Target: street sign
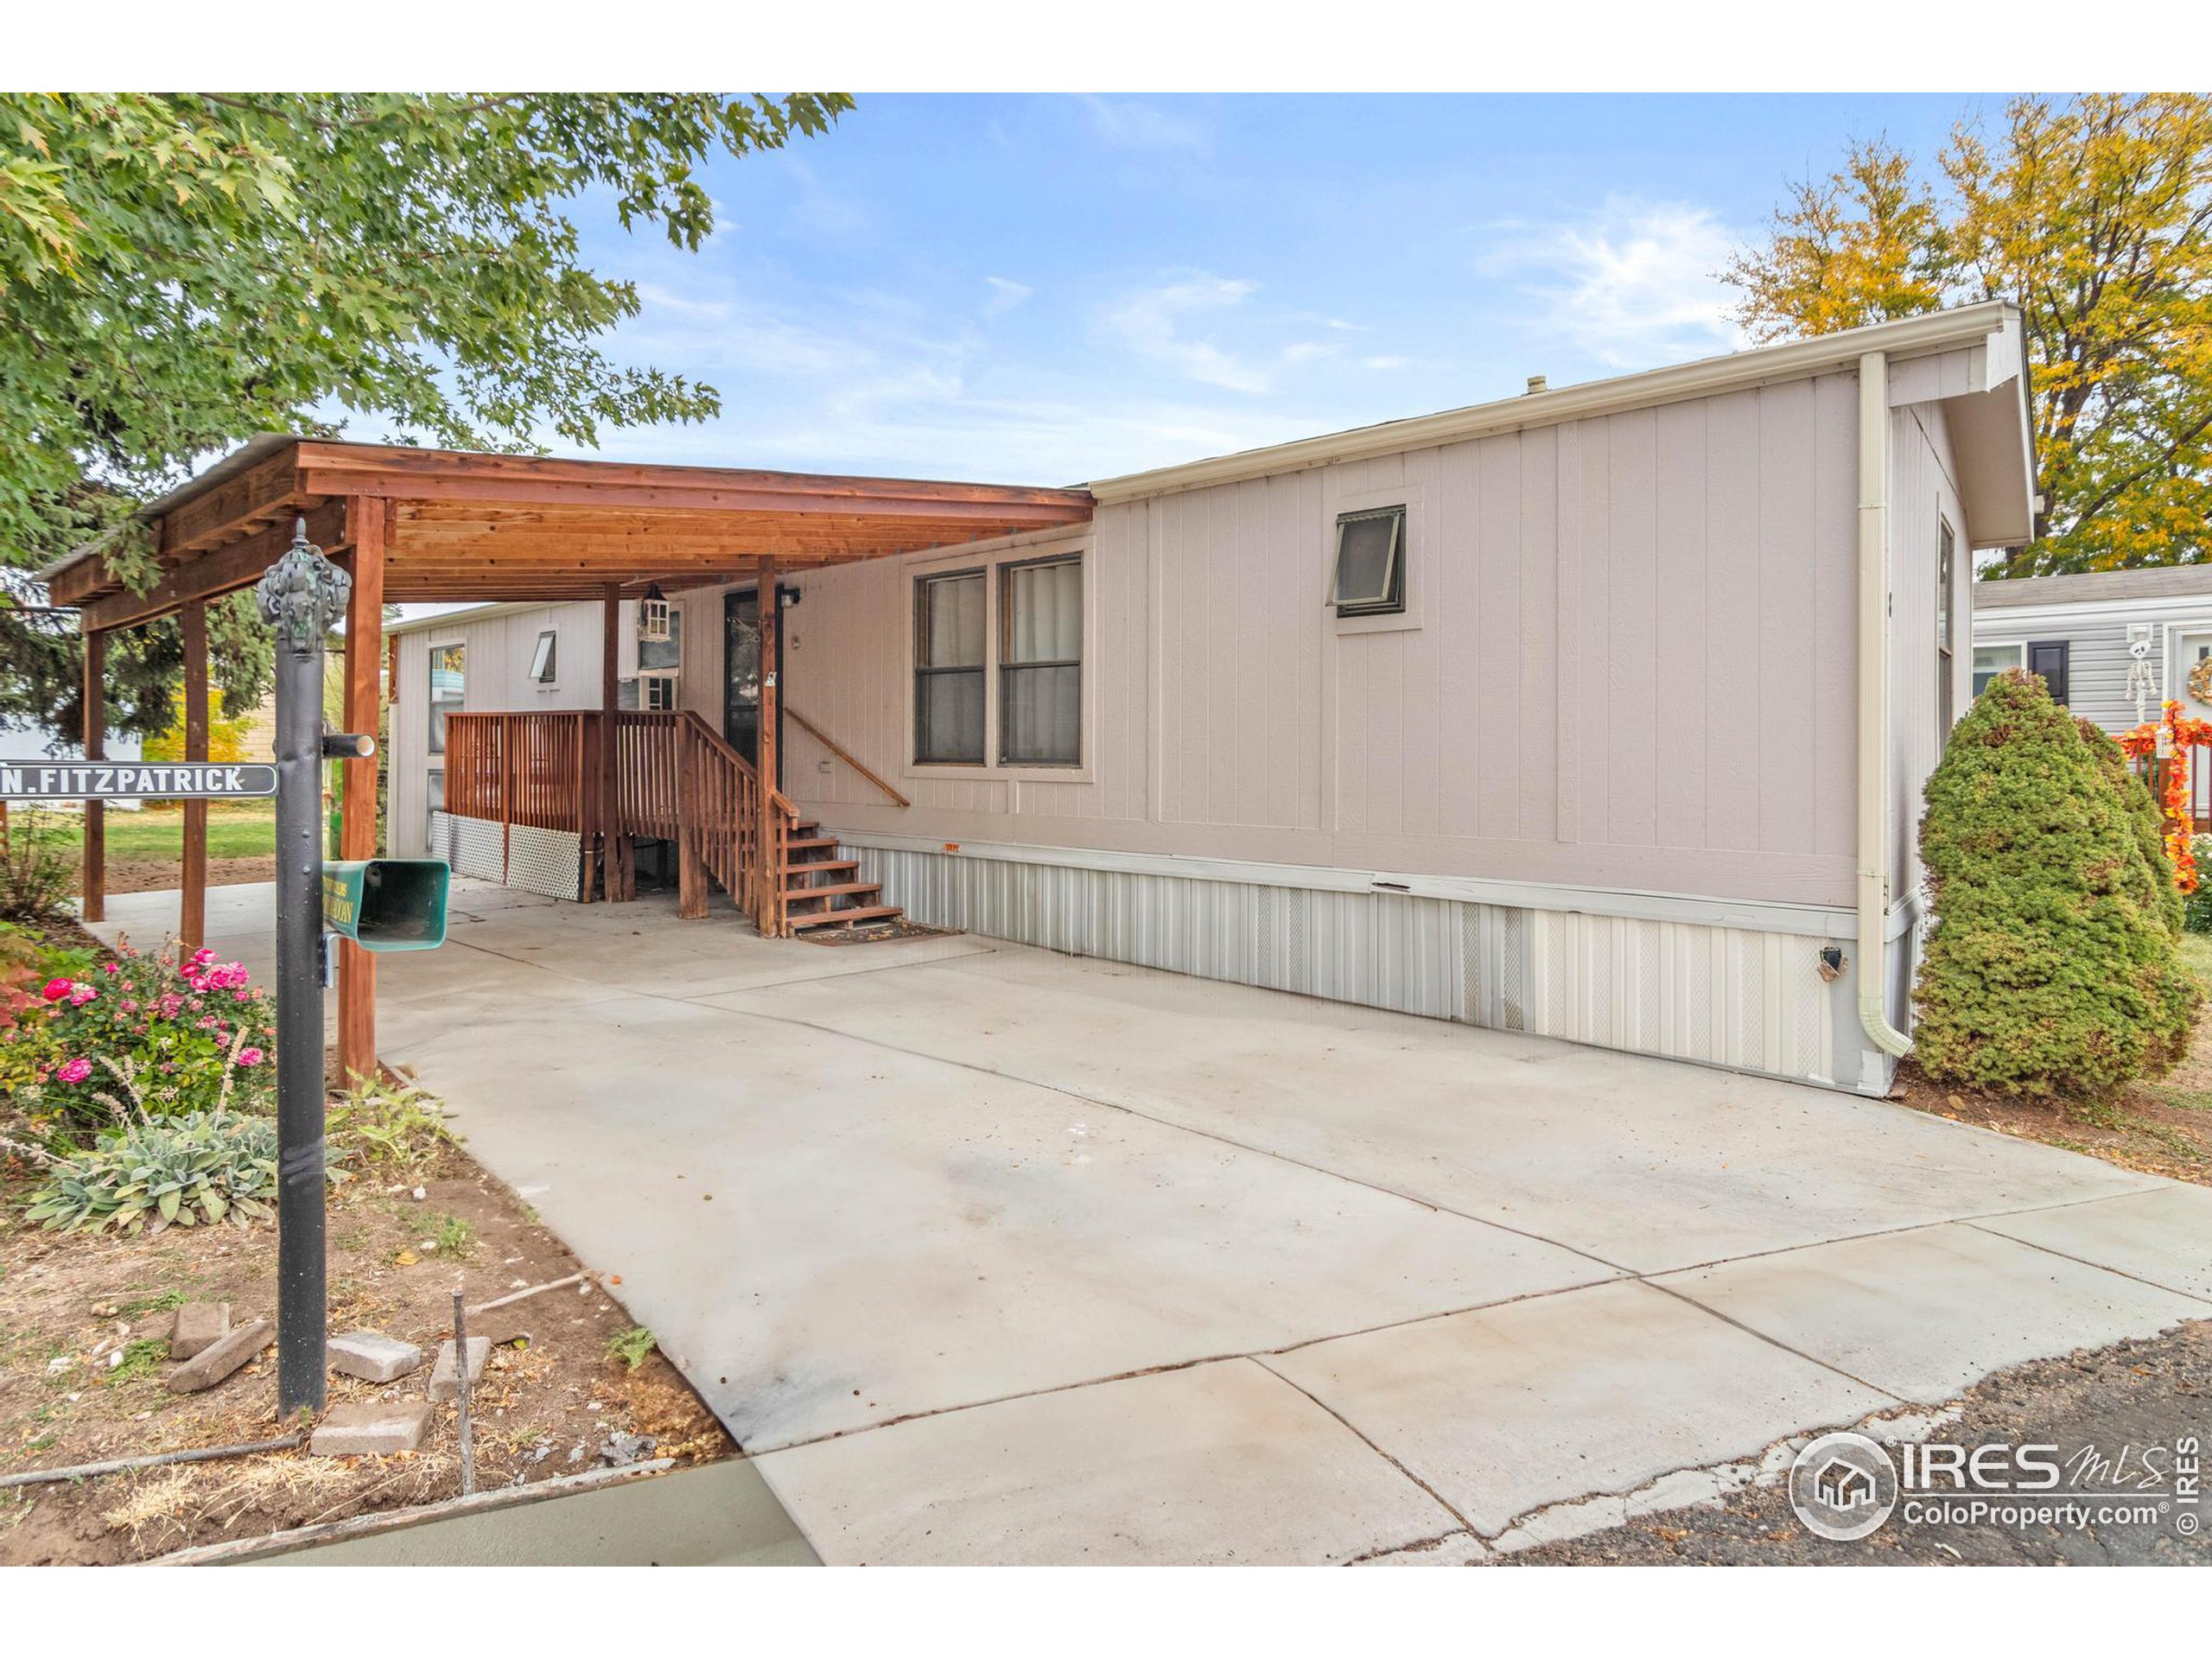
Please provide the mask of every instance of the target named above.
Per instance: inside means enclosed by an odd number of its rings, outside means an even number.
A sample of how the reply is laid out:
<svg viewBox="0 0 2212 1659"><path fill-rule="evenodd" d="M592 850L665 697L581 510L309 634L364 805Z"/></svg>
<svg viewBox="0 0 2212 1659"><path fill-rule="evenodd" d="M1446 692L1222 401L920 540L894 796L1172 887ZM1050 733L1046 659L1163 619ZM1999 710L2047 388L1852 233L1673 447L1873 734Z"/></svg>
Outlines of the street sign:
<svg viewBox="0 0 2212 1659"><path fill-rule="evenodd" d="M322 865L322 917L327 926L372 952L430 950L445 942L449 866L439 860L372 859L363 861L325 861Z"/></svg>
<svg viewBox="0 0 2212 1659"><path fill-rule="evenodd" d="M59 762L47 760L0 760L0 800L204 799L264 798L277 792L277 771L274 766L259 764Z"/></svg>

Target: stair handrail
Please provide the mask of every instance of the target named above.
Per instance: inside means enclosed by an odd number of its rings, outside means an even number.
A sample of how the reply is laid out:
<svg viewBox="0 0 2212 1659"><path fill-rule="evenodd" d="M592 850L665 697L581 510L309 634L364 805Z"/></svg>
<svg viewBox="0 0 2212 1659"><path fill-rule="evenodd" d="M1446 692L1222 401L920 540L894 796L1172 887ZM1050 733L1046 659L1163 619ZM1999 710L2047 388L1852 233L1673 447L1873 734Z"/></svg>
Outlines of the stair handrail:
<svg viewBox="0 0 2212 1659"><path fill-rule="evenodd" d="M785 702L783 711L797 724L901 808L912 807L910 799L880 776L793 706Z"/></svg>

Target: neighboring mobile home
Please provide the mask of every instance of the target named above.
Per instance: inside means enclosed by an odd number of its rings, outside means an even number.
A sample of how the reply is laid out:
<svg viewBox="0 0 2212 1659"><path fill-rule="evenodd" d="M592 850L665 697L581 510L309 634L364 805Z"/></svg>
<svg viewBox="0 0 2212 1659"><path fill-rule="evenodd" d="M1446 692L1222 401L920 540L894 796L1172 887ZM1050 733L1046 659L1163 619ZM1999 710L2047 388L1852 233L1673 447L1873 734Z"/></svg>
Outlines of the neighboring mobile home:
<svg viewBox="0 0 2212 1659"><path fill-rule="evenodd" d="M2178 700L2195 718L2212 715L2212 698L2197 698L2187 683L2194 666L2212 655L2212 565L2196 565L1975 582L1973 590L1974 692L1998 672L2021 666L2044 676L2056 698L2115 733L2158 718L2166 699Z"/></svg>
<svg viewBox="0 0 2212 1659"><path fill-rule="evenodd" d="M504 603L393 629L390 850L435 850L569 895L590 876L579 839L444 811L446 720L455 713L601 709L611 666L623 709L695 710L747 760L759 755L764 677L778 702L780 786L864 896L925 923L1217 978L1879 1092L1888 1086L1923 914L1914 830L1923 783L1974 683L1966 639L1973 552L2029 538L2033 471L2018 313L1993 303L1093 483L1090 520L823 567L791 567L781 582L780 664L763 677L759 584L702 575L624 588L622 602Z"/></svg>

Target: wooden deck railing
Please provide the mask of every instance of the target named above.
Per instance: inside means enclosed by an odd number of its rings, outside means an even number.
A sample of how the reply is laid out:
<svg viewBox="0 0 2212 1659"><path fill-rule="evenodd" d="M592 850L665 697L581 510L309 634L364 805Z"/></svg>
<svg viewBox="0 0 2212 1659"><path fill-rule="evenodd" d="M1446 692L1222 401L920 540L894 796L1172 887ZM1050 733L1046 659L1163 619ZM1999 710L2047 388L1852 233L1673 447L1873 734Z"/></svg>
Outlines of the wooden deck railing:
<svg viewBox="0 0 2212 1659"><path fill-rule="evenodd" d="M447 717L445 809L451 813L499 823L510 833L517 824L576 833L586 855L585 897L589 897L594 861L601 889L610 899L630 896L617 871L629 868L631 846L640 838L673 842L679 860L679 914L688 918L707 914L709 879L722 887L767 938L787 935L782 877L798 810L779 791L761 789L758 773L701 716L691 711L563 711L547 713L454 713ZM607 788L604 744L614 745L611 795Z"/></svg>

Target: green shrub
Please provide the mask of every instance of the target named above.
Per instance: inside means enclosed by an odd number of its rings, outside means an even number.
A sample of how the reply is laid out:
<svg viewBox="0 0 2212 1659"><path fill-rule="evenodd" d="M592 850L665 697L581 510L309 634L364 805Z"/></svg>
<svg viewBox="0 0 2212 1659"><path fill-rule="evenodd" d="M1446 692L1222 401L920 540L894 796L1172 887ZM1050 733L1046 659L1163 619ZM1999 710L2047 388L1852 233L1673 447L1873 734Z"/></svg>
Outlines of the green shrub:
<svg viewBox="0 0 2212 1659"><path fill-rule="evenodd" d="M0 919L32 923L58 919L67 913L67 902L76 885L77 862L65 839L53 832L43 814L33 814L11 824L9 834L0 836Z"/></svg>
<svg viewBox="0 0 2212 1659"><path fill-rule="evenodd" d="M2174 868L2166 851L2164 820L2147 783L2135 772L2117 742L2094 721L2076 715L2076 728L2088 747L2102 776L2122 799L2132 833L2141 853L2145 891L2141 902L2158 916L2169 932L2177 936L2183 929L2185 913L2184 897L2176 885Z"/></svg>
<svg viewBox="0 0 2212 1659"><path fill-rule="evenodd" d="M2191 933L2212 934L2212 836L2199 836L2192 839L2193 855L2200 871L2205 873L2208 879L2194 891L2184 896L2184 931Z"/></svg>
<svg viewBox="0 0 2212 1659"><path fill-rule="evenodd" d="M114 1227L130 1233L228 1220L241 1224L273 1216L277 1181L277 1135L274 1119L225 1109L137 1122L105 1135L91 1150L52 1158L24 1218L52 1230Z"/></svg>
<svg viewBox="0 0 2212 1659"><path fill-rule="evenodd" d="M1959 722L1929 784L1919 838L1936 916L1916 984L1916 1056L1931 1077L1999 1093L2100 1096L2137 1077L2162 1073L2185 1052L2202 991L2178 958L2158 874L2146 856L2133 800L2114 786L2105 761L2036 678L2016 671L1999 677Z"/></svg>

